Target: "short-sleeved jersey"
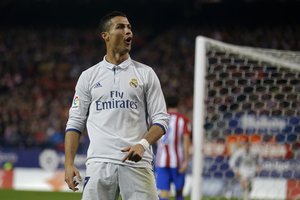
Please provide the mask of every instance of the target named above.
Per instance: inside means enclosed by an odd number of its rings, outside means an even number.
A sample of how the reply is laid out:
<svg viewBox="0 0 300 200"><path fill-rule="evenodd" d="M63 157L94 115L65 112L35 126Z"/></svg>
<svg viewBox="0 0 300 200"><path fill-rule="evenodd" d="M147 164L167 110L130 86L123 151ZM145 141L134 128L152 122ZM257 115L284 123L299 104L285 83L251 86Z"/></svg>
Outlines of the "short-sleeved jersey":
<svg viewBox="0 0 300 200"><path fill-rule="evenodd" d="M184 158L183 136L186 134L190 135L191 133L191 127L189 119L184 115L180 113L174 113L170 112L170 117L168 130L167 132L158 142L156 158L156 166L159 167L168 167L173 168L180 167L180 162L181 164Z"/></svg>
<svg viewBox="0 0 300 200"><path fill-rule="evenodd" d="M152 167L153 157L152 148L146 150L141 161L136 163L131 161L121 162L126 153L120 151L122 149L134 145L144 137L151 125L156 124L166 131L168 126L169 116L166 110L165 100L161 88L159 80L152 68L141 63L135 61L130 58L117 66L107 62L105 58L99 63L84 71L80 76L78 80L72 105L69 111L69 118L67 124L66 131L71 130L76 131L81 133L86 126L90 142L87 154L87 160L116 163L135 166L133 167Z"/></svg>

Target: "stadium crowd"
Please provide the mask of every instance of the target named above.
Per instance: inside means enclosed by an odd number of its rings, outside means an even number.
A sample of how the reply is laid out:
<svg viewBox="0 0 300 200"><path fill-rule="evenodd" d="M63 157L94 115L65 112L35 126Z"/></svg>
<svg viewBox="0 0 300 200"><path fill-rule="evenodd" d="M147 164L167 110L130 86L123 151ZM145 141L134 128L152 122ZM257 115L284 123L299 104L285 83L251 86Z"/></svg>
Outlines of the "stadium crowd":
<svg viewBox="0 0 300 200"><path fill-rule="evenodd" d="M19 147L17 148L48 147L63 151L64 141L64 131L69 108L73 98L74 87L78 77L83 70L95 64L101 60L104 53L104 47L95 30L70 28L60 29L53 28L45 29L22 28L0 29L0 148ZM234 28L230 27L219 28L187 27L176 26L158 34L153 30L135 30L136 33L131 57L141 61L153 67L159 76L165 95L176 94L181 97L181 110L192 119L193 96L194 60L195 36L200 35L239 45L297 51L300 51L300 28L291 26L279 27ZM82 148L85 148L88 138L82 136Z"/></svg>

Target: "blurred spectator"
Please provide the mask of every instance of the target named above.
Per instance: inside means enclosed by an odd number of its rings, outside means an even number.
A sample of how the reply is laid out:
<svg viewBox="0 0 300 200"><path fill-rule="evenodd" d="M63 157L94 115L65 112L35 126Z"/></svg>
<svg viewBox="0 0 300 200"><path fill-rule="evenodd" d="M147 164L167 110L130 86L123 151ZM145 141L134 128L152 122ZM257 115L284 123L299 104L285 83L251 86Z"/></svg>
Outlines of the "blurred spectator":
<svg viewBox="0 0 300 200"><path fill-rule="evenodd" d="M231 156L229 162L229 164L233 171L240 184L243 191L243 195L242 200L246 200L250 199L250 193L252 189L252 182L255 176L257 175L261 168L262 160L259 154L252 151L251 146L251 142L247 141L243 141L239 144L239 148L234 151Z"/></svg>
<svg viewBox="0 0 300 200"><path fill-rule="evenodd" d="M87 66L91 66L99 60L99 55L104 54L99 51L101 44L94 30L69 28L59 29L53 28L41 29L1 28L0 34L0 147L16 147L20 148L47 147L61 149L65 123L68 114L69 102L71 102L75 82L80 74ZM182 100L179 106L192 121L194 64L194 44L196 35L202 35L238 45L242 45L300 51L300 30L298 26L274 27L258 27L250 29L239 27L234 28L230 27L213 28L201 27L183 27L177 25L161 33L158 37L153 38L152 30L137 31L137 36L135 40L138 44L133 51L132 57L143 60L153 67L161 78L161 82L165 95L178 94ZM88 142L87 138L83 140L84 142Z"/></svg>

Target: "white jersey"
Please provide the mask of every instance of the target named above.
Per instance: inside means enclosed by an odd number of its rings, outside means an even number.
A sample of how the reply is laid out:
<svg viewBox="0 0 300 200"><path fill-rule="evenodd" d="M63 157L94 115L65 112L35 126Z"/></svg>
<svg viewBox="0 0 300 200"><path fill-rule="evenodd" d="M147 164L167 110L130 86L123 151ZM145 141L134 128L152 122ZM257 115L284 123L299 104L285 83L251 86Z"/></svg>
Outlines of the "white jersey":
<svg viewBox="0 0 300 200"><path fill-rule="evenodd" d="M120 150L133 145L143 138L150 127L155 124L161 127L165 132L168 127L169 116L166 110L165 100L161 88L159 80L152 68L129 58L117 66L107 62L104 58L101 62L84 71L79 78L77 83L73 102L69 112L69 118L67 124L66 131L71 130L76 131L81 133L86 125L90 143L87 154L87 160L106 162L129 165L136 167L152 167L153 157L152 148L146 150L141 161L136 163L131 161L121 162L126 154Z"/></svg>
<svg viewBox="0 0 300 200"><path fill-rule="evenodd" d="M242 177L249 178L250 178L254 177L257 171L258 166L261 164L261 160L260 156L256 153L252 152L251 150L247 151L246 150L245 148L241 148L239 149L233 153L229 161L229 164L231 168L235 171L238 171Z"/></svg>

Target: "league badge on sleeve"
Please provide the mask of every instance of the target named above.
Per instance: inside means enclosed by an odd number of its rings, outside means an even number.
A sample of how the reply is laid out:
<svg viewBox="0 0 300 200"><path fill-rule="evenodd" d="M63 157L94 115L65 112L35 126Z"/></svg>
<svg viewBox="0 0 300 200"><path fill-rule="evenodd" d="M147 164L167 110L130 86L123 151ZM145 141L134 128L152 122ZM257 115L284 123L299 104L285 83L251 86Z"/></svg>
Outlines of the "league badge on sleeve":
<svg viewBox="0 0 300 200"><path fill-rule="evenodd" d="M72 105L72 109L76 109L79 108L79 96L74 96L74 97Z"/></svg>

